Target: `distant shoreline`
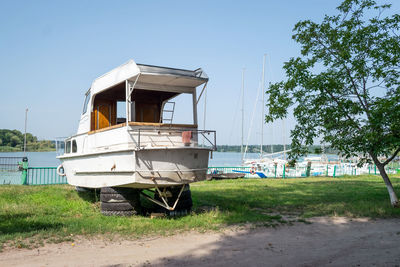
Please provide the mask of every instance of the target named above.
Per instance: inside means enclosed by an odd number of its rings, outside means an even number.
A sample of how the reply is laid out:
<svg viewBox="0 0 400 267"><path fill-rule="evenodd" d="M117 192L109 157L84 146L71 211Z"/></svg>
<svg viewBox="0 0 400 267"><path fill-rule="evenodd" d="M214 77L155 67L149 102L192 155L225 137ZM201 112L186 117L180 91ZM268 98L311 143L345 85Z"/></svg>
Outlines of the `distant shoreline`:
<svg viewBox="0 0 400 267"><path fill-rule="evenodd" d="M19 148L10 147L8 146L0 146L0 152L23 152L23 150ZM26 151L28 152L49 152L56 151L56 149L54 148L45 148L41 149L32 150L30 149Z"/></svg>

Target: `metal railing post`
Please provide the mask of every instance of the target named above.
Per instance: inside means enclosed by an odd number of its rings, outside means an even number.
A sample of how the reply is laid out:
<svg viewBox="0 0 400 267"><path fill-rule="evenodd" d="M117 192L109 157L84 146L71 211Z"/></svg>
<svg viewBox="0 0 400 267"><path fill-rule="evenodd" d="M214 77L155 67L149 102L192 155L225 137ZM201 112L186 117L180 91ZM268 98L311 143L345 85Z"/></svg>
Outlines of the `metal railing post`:
<svg viewBox="0 0 400 267"><path fill-rule="evenodd" d="M140 151L140 140L141 142L140 137L141 133L141 129L138 129L138 148Z"/></svg>
<svg viewBox="0 0 400 267"><path fill-rule="evenodd" d="M28 167L28 158L26 157L25 156L22 160L21 167L22 165L21 181L21 182L23 185L27 185L27 181Z"/></svg>
<svg viewBox="0 0 400 267"><path fill-rule="evenodd" d="M216 138L216 131L214 131L214 150L217 151Z"/></svg>

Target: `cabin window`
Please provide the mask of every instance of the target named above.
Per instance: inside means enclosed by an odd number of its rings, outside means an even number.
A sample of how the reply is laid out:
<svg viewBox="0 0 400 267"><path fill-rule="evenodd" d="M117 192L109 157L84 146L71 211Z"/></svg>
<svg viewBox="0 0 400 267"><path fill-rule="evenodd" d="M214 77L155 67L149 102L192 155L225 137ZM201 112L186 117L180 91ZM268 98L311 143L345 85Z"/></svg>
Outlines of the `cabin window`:
<svg viewBox="0 0 400 267"><path fill-rule="evenodd" d="M126 102L124 101L117 101L117 113L116 124L126 123Z"/></svg>
<svg viewBox="0 0 400 267"><path fill-rule="evenodd" d="M165 103L162 112L162 123L185 124L194 124L193 117L193 99L192 94L182 93L168 100L169 103ZM173 106L172 103L176 103Z"/></svg>
<svg viewBox="0 0 400 267"><path fill-rule="evenodd" d="M72 143L72 153L76 153L77 151L77 144L76 140L73 140Z"/></svg>
<svg viewBox="0 0 400 267"><path fill-rule="evenodd" d="M65 147L65 153L70 153L71 151L71 141L67 141Z"/></svg>
<svg viewBox="0 0 400 267"><path fill-rule="evenodd" d="M90 99L90 90L86 95L85 102L84 100L83 113L81 114L85 114L87 111L88 104Z"/></svg>

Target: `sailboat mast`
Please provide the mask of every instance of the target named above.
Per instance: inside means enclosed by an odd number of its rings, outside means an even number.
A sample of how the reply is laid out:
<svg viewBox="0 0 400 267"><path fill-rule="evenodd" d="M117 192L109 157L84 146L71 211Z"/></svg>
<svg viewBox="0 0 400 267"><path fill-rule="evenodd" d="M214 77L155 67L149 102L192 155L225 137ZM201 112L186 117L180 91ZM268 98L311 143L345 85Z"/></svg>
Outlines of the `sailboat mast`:
<svg viewBox="0 0 400 267"><path fill-rule="evenodd" d="M241 157L243 163L243 149L244 127L244 80L245 68L243 68L242 73L242 104L241 111L242 115L241 128Z"/></svg>
<svg viewBox="0 0 400 267"><path fill-rule="evenodd" d="M25 113L25 124L24 139L24 158L26 155L26 145L27 139L26 141L27 131L27 120L28 108L26 108Z"/></svg>
<svg viewBox="0 0 400 267"><path fill-rule="evenodd" d="M260 152L260 156L262 159L263 151L263 132L265 115L264 108L265 99L265 94L264 90L265 86L264 87L265 81L265 68L266 54L264 54L263 57L263 63L262 78L261 87L262 99L262 103L261 107L262 109L261 128L261 143Z"/></svg>

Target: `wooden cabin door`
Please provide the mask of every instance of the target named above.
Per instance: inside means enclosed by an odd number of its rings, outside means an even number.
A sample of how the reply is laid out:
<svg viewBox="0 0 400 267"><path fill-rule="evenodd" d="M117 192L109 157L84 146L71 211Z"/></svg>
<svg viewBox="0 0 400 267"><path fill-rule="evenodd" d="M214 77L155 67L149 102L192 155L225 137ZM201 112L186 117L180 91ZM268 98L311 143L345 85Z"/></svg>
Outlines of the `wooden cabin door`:
<svg viewBox="0 0 400 267"><path fill-rule="evenodd" d="M156 104L140 103L136 103L136 121L139 122L154 122L158 123L160 118L160 110L158 105Z"/></svg>
<svg viewBox="0 0 400 267"><path fill-rule="evenodd" d="M94 126L92 123L92 130L96 130L105 128L116 124L116 113L115 106L116 106L114 102L109 100L96 100L95 103L93 113L94 116L92 117L94 124Z"/></svg>
<svg viewBox="0 0 400 267"><path fill-rule="evenodd" d="M109 105L108 105L101 104L97 106L97 119L96 128L99 129L105 128L111 126L111 109Z"/></svg>

